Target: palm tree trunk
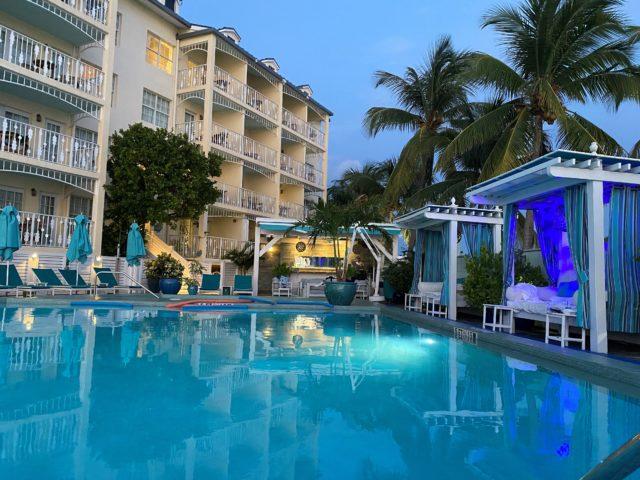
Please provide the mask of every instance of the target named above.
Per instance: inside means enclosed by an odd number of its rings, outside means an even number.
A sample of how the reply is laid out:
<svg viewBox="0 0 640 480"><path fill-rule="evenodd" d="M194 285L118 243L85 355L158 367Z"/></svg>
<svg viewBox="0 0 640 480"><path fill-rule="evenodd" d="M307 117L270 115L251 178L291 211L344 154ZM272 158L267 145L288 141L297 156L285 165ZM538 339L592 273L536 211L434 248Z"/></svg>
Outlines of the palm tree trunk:
<svg viewBox="0 0 640 480"><path fill-rule="evenodd" d="M523 236L523 249L528 250L533 249L535 245L535 239L534 218L532 210L527 210L526 212ZM535 159L543 155L544 151L544 147L543 140L544 136L543 127L543 121L542 117L538 115L535 120L534 150L533 155Z"/></svg>

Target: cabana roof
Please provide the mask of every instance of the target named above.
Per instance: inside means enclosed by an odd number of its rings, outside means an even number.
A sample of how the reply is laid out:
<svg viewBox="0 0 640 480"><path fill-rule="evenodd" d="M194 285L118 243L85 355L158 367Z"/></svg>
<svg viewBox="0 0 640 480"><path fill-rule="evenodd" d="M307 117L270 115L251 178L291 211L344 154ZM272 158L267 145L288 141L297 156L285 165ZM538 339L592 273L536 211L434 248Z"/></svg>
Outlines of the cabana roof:
<svg viewBox="0 0 640 480"><path fill-rule="evenodd" d="M587 181L602 181L607 183L630 184L640 184L640 159L635 159L597 154L597 146L592 146L592 153L557 150L529 162L510 171L474 186L467 191L467 196L472 203L488 205L503 205L537 197L558 190Z"/></svg>
<svg viewBox="0 0 640 480"><path fill-rule="evenodd" d="M483 206L469 207L458 206L453 204L447 206L428 204L421 208L399 217L395 219L396 224L401 227L407 229L417 229L435 227L446 222L452 221L498 225L502 225L502 210L497 207L488 207Z"/></svg>
<svg viewBox="0 0 640 480"><path fill-rule="evenodd" d="M256 223L259 227L262 233L268 234L270 233L277 234L281 234L293 228L297 222L287 219L261 218L257 218ZM398 225L391 223L372 223L371 225L375 226L390 235L398 235L402 232ZM309 228L302 226L292 229L292 233L304 235L309 232ZM367 230L367 233L372 236L380 235L380 231L376 230ZM350 228L348 232L344 231L344 235L353 233L353 228Z"/></svg>

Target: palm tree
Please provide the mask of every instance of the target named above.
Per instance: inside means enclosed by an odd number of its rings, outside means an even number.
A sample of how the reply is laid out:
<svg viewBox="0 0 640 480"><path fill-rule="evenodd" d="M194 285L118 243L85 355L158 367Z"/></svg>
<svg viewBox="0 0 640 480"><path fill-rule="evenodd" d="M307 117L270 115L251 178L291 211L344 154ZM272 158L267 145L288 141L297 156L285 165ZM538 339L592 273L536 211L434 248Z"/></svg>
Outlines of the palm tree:
<svg viewBox="0 0 640 480"><path fill-rule="evenodd" d="M380 162L370 162L365 164L360 168L351 168L345 171L340 179L334 181L332 186L328 190L329 199L333 202L345 205L351 203L360 197L372 198L383 195L396 163L396 159L390 159Z"/></svg>
<svg viewBox="0 0 640 480"><path fill-rule="evenodd" d="M384 71L375 72L375 87L386 87L393 93L397 102L398 107L372 107L366 113L363 124L368 134L373 137L383 131L396 130L413 134L400 153L397 163L390 177L385 193L386 199L394 205L398 205L402 197L407 195L412 189L421 188L432 183L434 178L433 172L436 150L448 140L443 130L452 119L456 117L460 106L466 104L467 88L460 75L465 64L465 54L454 50L450 37L445 37L437 41L425 64L418 68L407 67L404 77Z"/></svg>
<svg viewBox="0 0 640 480"><path fill-rule="evenodd" d="M557 128L557 147L585 151L594 140L609 154L621 154L625 151L610 135L570 108L571 104L584 104L592 100L616 108L625 100L640 101L640 70L633 60L640 38L638 29L631 26L621 13L619 0L525 0L518 6L506 6L493 9L484 17L482 27L494 27L500 35L508 62L502 61L488 54L478 53L468 56L469 79L478 87L492 91L506 100L501 106L487 113L465 128L446 148L445 157L453 158L464 154L493 138L498 138L488 155L479 180L483 180L509 170L547 152L551 147L548 137L550 127Z"/></svg>

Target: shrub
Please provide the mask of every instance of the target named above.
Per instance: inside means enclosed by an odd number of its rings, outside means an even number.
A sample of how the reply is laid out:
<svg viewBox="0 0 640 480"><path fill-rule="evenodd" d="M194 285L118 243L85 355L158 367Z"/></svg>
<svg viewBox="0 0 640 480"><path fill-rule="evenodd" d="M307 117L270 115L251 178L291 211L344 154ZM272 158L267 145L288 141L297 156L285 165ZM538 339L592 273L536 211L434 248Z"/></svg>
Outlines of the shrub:
<svg viewBox="0 0 640 480"><path fill-rule="evenodd" d="M397 294L403 295L409 292L411 288L413 277L413 266L411 258L406 258L390 264L384 269L382 276L394 289Z"/></svg>
<svg viewBox="0 0 640 480"><path fill-rule="evenodd" d="M539 266L535 266L528 262L522 251L520 250L515 252L515 279L516 283L526 283L538 286L547 286L549 283L547 276Z"/></svg>
<svg viewBox="0 0 640 480"><path fill-rule="evenodd" d="M146 272L146 276L151 279L174 278L182 278L184 270L184 268L180 262L167 253L161 253L156 259L145 262Z"/></svg>
<svg viewBox="0 0 640 480"><path fill-rule="evenodd" d="M253 266L254 256L254 250L253 245L247 243L240 249L236 248L228 251L224 256L223 254L223 259L231 261L237 268L240 274L243 275L247 273L249 269Z"/></svg>
<svg viewBox="0 0 640 480"><path fill-rule="evenodd" d="M290 276L292 272L292 268L291 266L284 263L280 263L280 264L275 265L272 270L272 274L274 277L278 277L278 278L283 276L286 277Z"/></svg>
<svg viewBox="0 0 640 480"><path fill-rule="evenodd" d="M478 308L482 308L483 304L500 304L502 297L503 279L502 270L502 255L491 253L487 248L482 248L480 255L476 257L467 257L466 265L467 275L463 287L463 293L467 302L471 307Z"/></svg>

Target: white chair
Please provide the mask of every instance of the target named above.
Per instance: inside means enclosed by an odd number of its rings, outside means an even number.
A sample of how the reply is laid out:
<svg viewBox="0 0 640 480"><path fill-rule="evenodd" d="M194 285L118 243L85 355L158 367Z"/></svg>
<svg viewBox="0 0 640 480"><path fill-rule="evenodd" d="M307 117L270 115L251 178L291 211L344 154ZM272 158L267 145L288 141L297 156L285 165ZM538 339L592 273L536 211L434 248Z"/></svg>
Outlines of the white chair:
<svg viewBox="0 0 640 480"><path fill-rule="evenodd" d="M367 280L357 280L355 281L356 285L356 298L360 298L365 299L369 297L370 292L369 281Z"/></svg>
<svg viewBox="0 0 640 480"><path fill-rule="evenodd" d="M423 305L425 308L425 313L428 315L446 318L448 314L448 309L446 305L441 305L440 300L441 294L443 287L443 282L418 282L418 293L421 296Z"/></svg>
<svg viewBox="0 0 640 480"><path fill-rule="evenodd" d="M274 278L272 282L272 295L275 296L287 296L287 297L291 296L291 284L288 277L282 276L279 278Z"/></svg>

